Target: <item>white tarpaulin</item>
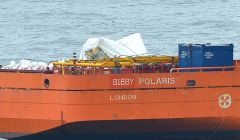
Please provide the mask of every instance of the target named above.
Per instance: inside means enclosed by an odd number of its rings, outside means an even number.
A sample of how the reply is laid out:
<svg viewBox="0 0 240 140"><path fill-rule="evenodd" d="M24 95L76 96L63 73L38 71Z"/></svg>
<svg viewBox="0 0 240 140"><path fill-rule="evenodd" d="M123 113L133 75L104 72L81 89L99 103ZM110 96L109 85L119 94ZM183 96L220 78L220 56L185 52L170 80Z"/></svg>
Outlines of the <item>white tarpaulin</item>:
<svg viewBox="0 0 240 140"><path fill-rule="evenodd" d="M147 51L145 47L142 39L140 34L138 33L136 33L129 36L123 38L117 41L111 40L103 37L99 38L89 38L84 44L80 54L80 59L86 60L91 59L113 58L116 57L132 56L141 55L146 55L147 53Z"/></svg>
<svg viewBox="0 0 240 140"><path fill-rule="evenodd" d="M53 66L53 64L52 63L48 64L44 62L35 62L28 60L20 60L19 63L14 62L16 61L11 61L9 65L3 66L2 69L10 69L25 70L47 70L47 67L51 70Z"/></svg>

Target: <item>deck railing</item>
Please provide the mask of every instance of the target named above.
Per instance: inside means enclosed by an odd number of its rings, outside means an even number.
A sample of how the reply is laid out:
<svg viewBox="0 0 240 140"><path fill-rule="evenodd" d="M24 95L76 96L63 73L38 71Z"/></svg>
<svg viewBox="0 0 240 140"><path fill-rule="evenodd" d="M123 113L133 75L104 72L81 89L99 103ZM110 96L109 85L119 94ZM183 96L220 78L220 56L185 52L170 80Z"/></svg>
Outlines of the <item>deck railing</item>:
<svg viewBox="0 0 240 140"><path fill-rule="evenodd" d="M234 70L237 66L225 66L221 67L198 67L182 68L172 68L170 71L170 73L175 72L202 72L217 71L230 71Z"/></svg>

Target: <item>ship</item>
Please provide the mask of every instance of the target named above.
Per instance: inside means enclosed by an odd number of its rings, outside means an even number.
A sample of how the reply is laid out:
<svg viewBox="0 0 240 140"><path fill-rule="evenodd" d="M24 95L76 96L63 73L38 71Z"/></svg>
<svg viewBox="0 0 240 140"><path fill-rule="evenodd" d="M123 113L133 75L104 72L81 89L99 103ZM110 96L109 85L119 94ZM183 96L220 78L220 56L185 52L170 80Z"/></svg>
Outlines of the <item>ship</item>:
<svg viewBox="0 0 240 140"><path fill-rule="evenodd" d="M75 56L71 59L63 61L56 61L52 62L54 67L43 71L33 70L0 69L0 137L3 138L21 140L55 140L84 139L82 140L97 139L102 140L109 139L113 140L140 139L145 139L149 140L154 139L195 139L240 139L240 73L239 60L233 60L233 45L231 44L214 46L209 44L179 44L179 56L145 56L125 57L121 58L117 57L98 60L78 60Z"/></svg>

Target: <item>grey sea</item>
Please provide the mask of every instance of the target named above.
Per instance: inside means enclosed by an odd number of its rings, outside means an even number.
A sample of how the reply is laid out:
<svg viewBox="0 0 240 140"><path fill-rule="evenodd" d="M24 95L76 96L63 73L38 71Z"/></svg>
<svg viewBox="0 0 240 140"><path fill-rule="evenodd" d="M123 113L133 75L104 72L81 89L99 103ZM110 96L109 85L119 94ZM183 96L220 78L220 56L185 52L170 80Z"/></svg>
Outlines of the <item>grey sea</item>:
<svg viewBox="0 0 240 140"><path fill-rule="evenodd" d="M76 52L79 54L81 47L86 40L91 37L105 37L116 40L133 33L139 32L142 36L148 51L152 54L157 55L177 55L177 43L234 43L234 58L237 59L240 55L240 13L240 0L144 0L66 0L0 0L0 64L8 64L11 60L15 60L27 59L35 61L43 61L47 62L53 60L57 60L72 57L72 53Z"/></svg>

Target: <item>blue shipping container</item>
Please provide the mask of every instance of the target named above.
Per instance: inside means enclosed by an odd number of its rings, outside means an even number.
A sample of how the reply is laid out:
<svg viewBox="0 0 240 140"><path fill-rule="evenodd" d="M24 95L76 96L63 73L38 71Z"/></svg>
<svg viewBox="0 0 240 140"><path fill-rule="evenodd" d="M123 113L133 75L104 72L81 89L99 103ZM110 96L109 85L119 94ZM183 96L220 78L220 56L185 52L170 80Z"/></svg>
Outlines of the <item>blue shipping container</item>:
<svg viewBox="0 0 240 140"><path fill-rule="evenodd" d="M178 47L179 62L179 66L180 68L193 67L204 67L223 66L232 66L233 64L233 44L216 45L206 44L179 44Z"/></svg>

